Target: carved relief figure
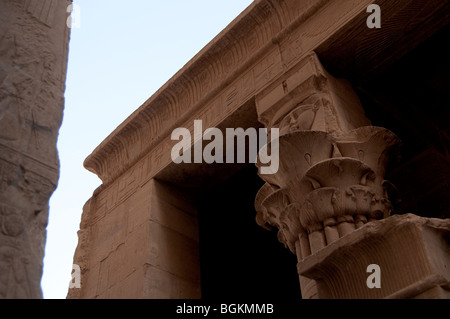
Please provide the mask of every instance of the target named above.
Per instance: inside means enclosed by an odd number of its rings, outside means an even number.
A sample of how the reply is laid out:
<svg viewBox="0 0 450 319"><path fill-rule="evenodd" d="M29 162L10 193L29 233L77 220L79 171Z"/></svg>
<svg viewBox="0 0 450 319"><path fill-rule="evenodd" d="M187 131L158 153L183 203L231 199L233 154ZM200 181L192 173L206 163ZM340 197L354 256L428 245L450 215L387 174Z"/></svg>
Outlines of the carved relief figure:
<svg viewBox="0 0 450 319"><path fill-rule="evenodd" d="M20 1L2 1L0 15L0 105L0 289L0 298L42 298L40 286L48 210L48 200L55 188L58 178L59 166L56 148L56 141L62 118L65 71L64 65L67 61L67 42L66 9L69 1L44 0L24 0ZM60 25L53 27L54 21L59 21Z"/></svg>

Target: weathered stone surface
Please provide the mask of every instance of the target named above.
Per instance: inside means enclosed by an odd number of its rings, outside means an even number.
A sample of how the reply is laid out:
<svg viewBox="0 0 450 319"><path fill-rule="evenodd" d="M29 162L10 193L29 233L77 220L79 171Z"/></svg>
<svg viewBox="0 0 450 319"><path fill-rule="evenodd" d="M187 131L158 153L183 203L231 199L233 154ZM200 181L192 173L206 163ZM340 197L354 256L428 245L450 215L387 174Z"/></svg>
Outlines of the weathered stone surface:
<svg viewBox="0 0 450 319"><path fill-rule="evenodd" d="M62 119L69 33L66 23L67 17L66 10L71 1L33 0L12 1L0 0L0 8L0 200L0 298L41 298L42 294L40 287L48 211L48 201L58 182L59 166L56 144L59 129Z"/></svg>
<svg viewBox="0 0 450 319"><path fill-rule="evenodd" d="M446 17L437 13L437 7L446 8L445 4L421 7L425 0L397 5L387 0L313 0L309 1L281 0L257 0L253 4L98 146L85 162L85 167L99 176L104 182L85 206L79 233L79 241L74 260L82 269L82 288L69 291L68 298L109 298L113 297L186 298L200 297L197 240L196 205L186 193L177 191L177 184L189 188L189 179L180 181L184 176L199 174L193 180L198 181L208 174L208 182L221 174L196 165L175 169L170 156L174 143L170 135L175 128L184 127L192 133L194 120L202 120L204 127L218 127L238 116L243 105L252 107L261 123L268 128L280 128L280 169L272 175L261 176L266 182L256 197L257 223L266 228L278 227L278 239L298 257L301 288L304 298L338 298L347 296L378 297L382 295L361 295L348 283L346 292L330 293L322 278L339 269L320 268L323 263L317 263L307 268L308 262L359 234L372 234L374 249L377 245L376 236L369 231L374 223L394 224L397 219L387 218L393 210L387 191L391 186L384 178L389 160L396 161L399 141L395 134L385 128L372 126L350 81L333 77L320 62L316 52L332 54L339 49L339 56L376 57L376 62L393 59L389 50L396 45L390 40L377 51L377 43L359 43L361 39L377 39L366 26L367 6L374 2L383 6L383 18L391 22L386 31L398 26L396 18L413 14L412 22L422 21L420 29L413 34L405 32L403 42L411 38L412 44L396 52L406 52L419 43L419 38L435 30L434 16L440 25ZM395 287L382 296L413 297L402 290L430 285L427 278L415 277L414 286L397 283L395 276L390 276L388 287ZM416 296L442 296L442 278L432 277L432 290L417 292ZM441 228L427 228L431 235L414 239L416 247L436 242ZM338 43L348 43L348 48L333 47ZM383 234L387 229L379 226L375 231ZM435 264L446 265L444 261L437 258ZM168 184L157 182L162 177ZM359 279L347 276L348 281ZM343 261L338 266L347 267Z"/></svg>
<svg viewBox="0 0 450 319"><path fill-rule="evenodd" d="M81 229L79 233L79 243L73 261L81 267L81 288L69 289L68 298L200 298L200 274L198 250L198 226L195 207L183 199L183 194L155 179L143 184L135 193L119 202L113 201L116 195L114 185L110 188L88 202L84 208ZM99 216L91 215L103 205L114 205L111 210Z"/></svg>
<svg viewBox="0 0 450 319"><path fill-rule="evenodd" d="M279 79L257 96L256 101L260 119L268 128L277 127L280 131L279 138L267 144L279 143L280 159L279 169L272 174L259 174L266 184L261 190L255 206L258 212L257 221L260 225L271 225L279 229L279 239L301 260L360 227L369 221L387 217L391 212L391 204L386 194L384 176L389 159L400 141L393 133L383 128L371 126L356 95L347 81L335 78L326 72L315 54L311 54L299 64L296 71L287 74ZM316 295L307 296L303 291L303 298L311 298ZM256 166L261 167L265 165L258 161ZM301 281L309 281L301 277ZM313 285L308 282L303 285Z"/></svg>
<svg viewBox="0 0 450 319"><path fill-rule="evenodd" d="M307 257L299 263L299 274L321 282L318 298L450 298L450 236L450 220L446 220L434 218L425 218L410 214L392 216L386 219L368 223L341 239L329 245L315 254ZM369 275L366 268L371 264L378 264L381 270L380 277L381 287L377 289L368 287L366 282Z"/></svg>

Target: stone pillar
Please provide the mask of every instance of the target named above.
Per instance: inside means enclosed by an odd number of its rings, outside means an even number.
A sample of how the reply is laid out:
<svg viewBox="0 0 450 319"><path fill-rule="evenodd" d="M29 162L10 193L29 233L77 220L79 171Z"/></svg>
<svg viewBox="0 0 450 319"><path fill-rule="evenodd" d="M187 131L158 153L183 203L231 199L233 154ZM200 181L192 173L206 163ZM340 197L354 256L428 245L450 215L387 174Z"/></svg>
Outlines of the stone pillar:
<svg viewBox="0 0 450 319"><path fill-rule="evenodd" d="M201 297L197 210L190 198L175 188L155 179L140 184L138 178L141 170L135 168L123 175L106 188L96 191L94 195L85 205L78 235L79 241L74 258L74 264L79 264L81 271L80 288L69 288L67 299L120 299L124 298L173 299L195 299Z"/></svg>
<svg viewBox="0 0 450 319"><path fill-rule="evenodd" d="M323 262L311 262L321 253L326 260L326 251L341 244L343 238L356 232L364 239L368 224L388 217L392 211L387 192L389 184L384 178L387 162L398 155L399 139L387 129L371 126L356 95L347 81L334 78L324 70L316 55L312 53L278 81L260 93L256 100L259 119L267 128L279 127L280 137L268 143L279 143L279 170L270 175L259 174L266 183L256 196L257 221L260 226L279 228L278 237L298 258L298 265L303 298L323 298L368 297L372 295L361 293L355 287L361 284L353 282L362 276L341 276L336 274L351 273L340 255L342 263L327 264ZM373 242L367 241L365 256L361 256L367 265L376 263L370 253L372 244L378 247L374 237ZM393 250L383 262L401 263ZM345 289L339 293L331 292L334 284ZM364 277L362 285L369 291ZM328 272L336 275L330 281ZM408 285L399 284L403 289ZM388 293L375 296L388 296ZM401 250L401 244L395 247ZM265 164L258 163L259 168ZM363 274L368 276L365 268ZM380 236L384 229L380 228ZM318 271L319 263L322 268Z"/></svg>
<svg viewBox="0 0 450 319"><path fill-rule="evenodd" d="M0 174L1 178L0 183L0 298L42 298L40 285L48 212L48 201L57 184L59 173L59 162L56 147L58 132L62 119L69 34L69 30L66 23L68 17L67 8L71 1L38 0L22 0L16 1L0 0Z"/></svg>

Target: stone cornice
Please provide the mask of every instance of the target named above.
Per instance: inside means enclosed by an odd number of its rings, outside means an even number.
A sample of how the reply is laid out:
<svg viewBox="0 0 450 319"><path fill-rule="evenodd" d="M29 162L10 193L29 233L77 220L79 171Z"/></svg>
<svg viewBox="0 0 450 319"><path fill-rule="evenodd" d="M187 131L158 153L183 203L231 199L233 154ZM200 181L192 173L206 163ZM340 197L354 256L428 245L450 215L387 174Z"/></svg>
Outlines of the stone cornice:
<svg viewBox="0 0 450 319"><path fill-rule="evenodd" d="M303 56L324 40L329 34L328 30L336 30L365 10L370 1L344 0L320 0L304 2L293 0L278 1L272 0L260 0L253 3L223 31L217 36L148 100L134 112L105 139L84 162L85 167L99 176L104 184L108 184L133 165L158 144L176 127L182 126L190 116L204 106L234 80L242 75L252 66L274 48L279 50L284 68L288 69ZM266 69L262 64L260 73L266 77L264 84L277 78L278 74L265 74ZM307 21L309 32L298 33L292 31ZM253 71L254 81L258 84L258 74L254 67ZM317 22L310 17L318 16ZM299 42L303 36L305 41ZM329 18L324 20L322 15ZM255 89L262 89L256 85Z"/></svg>

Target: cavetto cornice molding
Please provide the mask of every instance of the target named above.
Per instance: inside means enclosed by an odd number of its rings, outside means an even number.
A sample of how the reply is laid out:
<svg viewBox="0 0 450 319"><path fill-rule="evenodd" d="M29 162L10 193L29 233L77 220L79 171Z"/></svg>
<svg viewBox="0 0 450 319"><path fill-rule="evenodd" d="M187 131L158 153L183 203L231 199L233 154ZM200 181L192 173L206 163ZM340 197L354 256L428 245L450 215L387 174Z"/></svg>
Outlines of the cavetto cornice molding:
<svg viewBox="0 0 450 319"><path fill-rule="evenodd" d="M253 3L178 72L148 100L134 112L103 141L85 161L85 168L97 174L106 185L136 162L175 128L181 126L191 113L203 106L225 87L244 72L251 65L273 47L278 45L290 35L292 30L313 16L326 6L336 5L338 1L320 0L307 2L292 0L280 1L272 0L260 0ZM341 6L348 6L356 13L365 9L369 1L339 0ZM339 21L330 21L330 27L336 25ZM286 58L296 52L285 52ZM326 30L328 26L322 26L318 32Z"/></svg>
<svg viewBox="0 0 450 319"><path fill-rule="evenodd" d="M167 145L163 147L175 127L192 127L192 117L207 108L230 108L231 100L237 100L236 93L240 99L236 104L245 102L244 97L248 100L292 68L307 55L318 48L328 47L346 53L345 48L335 47L335 34L347 34L345 30L350 30L351 38L358 39L365 36L369 29L365 25L368 14L366 10L369 4L374 3L386 8L383 12L383 19L395 20L397 16L417 7L417 1L407 1L401 6L391 6L387 0L312 0L308 1L288 0L256 0L193 58L163 86L109 135L84 162L85 168L98 175L106 186L156 148L166 149ZM170 162L154 165L150 174L154 175ZM227 90L231 91L228 97L224 96ZM235 85L238 81L245 87Z"/></svg>

